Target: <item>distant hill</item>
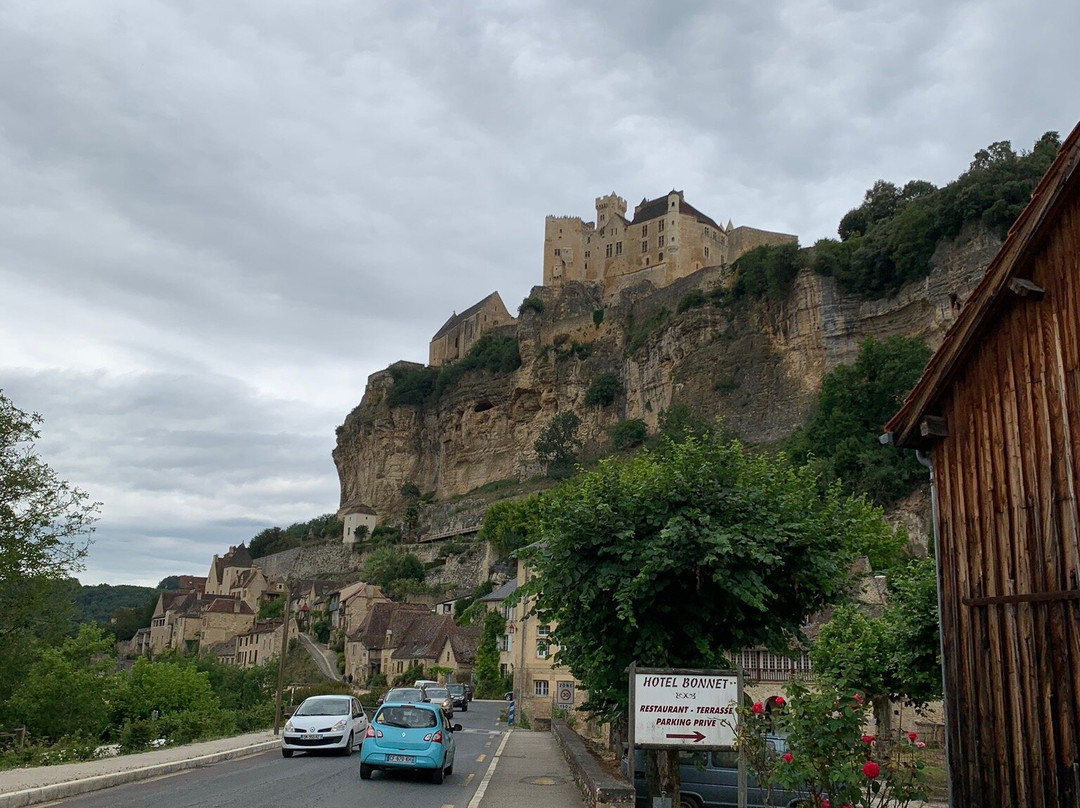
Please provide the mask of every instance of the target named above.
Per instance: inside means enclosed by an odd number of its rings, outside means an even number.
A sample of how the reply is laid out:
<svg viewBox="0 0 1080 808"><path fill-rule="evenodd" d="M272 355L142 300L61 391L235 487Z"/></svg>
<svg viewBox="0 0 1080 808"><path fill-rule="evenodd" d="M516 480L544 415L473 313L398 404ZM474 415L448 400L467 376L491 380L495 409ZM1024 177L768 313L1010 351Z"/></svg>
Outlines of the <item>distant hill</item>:
<svg viewBox="0 0 1080 808"><path fill-rule="evenodd" d="M115 610L119 608L142 610L146 608L148 603L155 603L161 589L140 586L99 584L99 585L80 585L73 598L74 610L73 623L95 623L108 626Z"/></svg>

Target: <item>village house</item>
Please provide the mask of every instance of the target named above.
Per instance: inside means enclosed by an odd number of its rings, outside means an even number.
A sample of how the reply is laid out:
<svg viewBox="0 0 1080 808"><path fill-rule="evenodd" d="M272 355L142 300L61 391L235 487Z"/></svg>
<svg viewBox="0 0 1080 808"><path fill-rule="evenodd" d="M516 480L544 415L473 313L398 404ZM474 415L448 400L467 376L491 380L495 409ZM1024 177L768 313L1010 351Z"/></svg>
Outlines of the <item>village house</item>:
<svg viewBox="0 0 1080 808"><path fill-rule="evenodd" d="M380 587L364 582L356 582L341 589L339 593L339 611L342 616L340 621L342 630L348 633L355 631L360 625L370 612L374 604L390 602L389 598L385 596Z"/></svg>
<svg viewBox="0 0 1080 808"><path fill-rule="evenodd" d="M215 554L206 580L205 589L206 594L213 595L229 595L237 584L237 579L244 573L252 569L254 564L245 544L241 544L230 548L228 552L220 558Z"/></svg>
<svg viewBox="0 0 1080 808"><path fill-rule="evenodd" d="M439 667L451 669L452 673L447 676L447 681L468 683L472 681L478 645L482 630L480 626L459 627L447 636L436 663Z"/></svg>
<svg viewBox="0 0 1080 808"><path fill-rule="evenodd" d="M373 604L367 616L353 632L345 637L345 674L355 682L366 682L374 675L385 674L390 682L394 673L391 658L392 652L396 648L397 638L405 635L412 622L420 616L430 613L427 607L419 604L404 604L392 602L382 602Z"/></svg>
<svg viewBox="0 0 1080 808"><path fill-rule="evenodd" d="M376 527L377 515L375 510L368 505L354 502L339 510L338 517L343 522L343 541L344 545L351 548L355 545L358 539L357 531L362 528L360 532L369 537Z"/></svg>
<svg viewBox="0 0 1080 808"><path fill-rule="evenodd" d="M884 428L893 445L918 450L931 472L945 695L945 725L952 804L957 807L1050 808L1080 805L1080 498L1076 472L1080 464L1080 185L1080 125L1075 127L900 410Z"/></svg>
<svg viewBox="0 0 1080 808"><path fill-rule="evenodd" d="M213 646L229 641L251 629L256 619L256 611L246 602L237 597L215 597L200 610L199 653L205 653Z"/></svg>
<svg viewBox="0 0 1080 808"><path fill-rule="evenodd" d="M282 619L259 621L248 631L236 637L236 666L243 668L250 668L278 658L281 653ZM289 620L288 639L290 643L298 637L295 621Z"/></svg>

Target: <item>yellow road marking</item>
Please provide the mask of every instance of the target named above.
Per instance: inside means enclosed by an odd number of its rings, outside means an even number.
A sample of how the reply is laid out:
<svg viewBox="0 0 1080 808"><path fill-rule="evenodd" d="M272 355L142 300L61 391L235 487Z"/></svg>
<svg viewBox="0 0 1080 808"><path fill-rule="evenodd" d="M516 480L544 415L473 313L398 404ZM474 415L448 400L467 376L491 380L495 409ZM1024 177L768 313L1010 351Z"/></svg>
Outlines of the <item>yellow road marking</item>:
<svg viewBox="0 0 1080 808"><path fill-rule="evenodd" d="M471 781L475 777L475 773L468 774L463 783L463 787L468 787Z"/></svg>
<svg viewBox="0 0 1080 808"><path fill-rule="evenodd" d="M481 763L485 761L486 755L484 754L480 754L476 760L476 762Z"/></svg>

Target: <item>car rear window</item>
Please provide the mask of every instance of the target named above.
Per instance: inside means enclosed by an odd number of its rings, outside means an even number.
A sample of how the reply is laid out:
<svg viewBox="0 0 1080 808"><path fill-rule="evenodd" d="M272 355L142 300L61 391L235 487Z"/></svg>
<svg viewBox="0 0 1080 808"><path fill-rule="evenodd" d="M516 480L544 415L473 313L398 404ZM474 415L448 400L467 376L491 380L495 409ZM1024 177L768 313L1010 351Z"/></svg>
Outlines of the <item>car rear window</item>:
<svg viewBox="0 0 1080 808"><path fill-rule="evenodd" d="M385 706L378 711L375 722L388 726L402 728L429 728L437 726L437 716L435 710L409 706Z"/></svg>

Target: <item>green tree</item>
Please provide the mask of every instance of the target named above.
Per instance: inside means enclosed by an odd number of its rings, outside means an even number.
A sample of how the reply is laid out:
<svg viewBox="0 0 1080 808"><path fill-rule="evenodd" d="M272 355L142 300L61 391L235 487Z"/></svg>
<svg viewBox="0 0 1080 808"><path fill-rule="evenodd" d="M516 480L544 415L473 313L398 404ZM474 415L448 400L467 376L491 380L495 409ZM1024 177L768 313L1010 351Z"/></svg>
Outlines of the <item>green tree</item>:
<svg viewBox="0 0 1080 808"><path fill-rule="evenodd" d="M620 388L618 377L613 373L605 372L595 375L586 392L584 399L585 404L589 406L608 406L613 403Z"/></svg>
<svg viewBox="0 0 1080 808"><path fill-rule="evenodd" d="M396 582L405 581L424 582L424 563L415 555L395 546L388 546L374 549L361 570L362 579L385 588Z"/></svg>
<svg viewBox="0 0 1080 808"><path fill-rule="evenodd" d="M819 392L817 404L806 428L797 432L791 442L791 452L796 459L810 461L827 485L839 479L852 492L866 493L881 505L889 505L908 494L926 480L926 473L911 452L880 444L881 427L901 405L907 392L913 387L930 355L929 349L919 340L896 336L884 342L869 339L860 344L858 357L853 365L839 366L826 375ZM889 562L884 559L871 559L875 569L883 569Z"/></svg>
<svg viewBox="0 0 1080 808"><path fill-rule="evenodd" d="M631 448L642 445L645 441L648 433L646 423L641 419L630 419L620 422L611 428L610 432L613 448L620 450Z"/></svg>
<svg viewBox="0 0 1080 808"><path fill-rule="evenodd" d="M506 557L515 551L539 538L540 533L539 510L539 495L534 495L524 498L498 501L489 506L485 513L483 523L477 537L489 542L501 557Z"/></svg>
<svg viewBox="0 0 1080 808"><path fill-rule="evenodd" d="M9 706L16 722L25 725L31 736L57 741L65 737L82 737L92 740L100 739L108 728L110 720L109 693L115 686L115 680L110 674L116 663L112 655L112 639L98 626L83 624L76 637L67 639L60 646L44 649L30 668L29 674L12 695Z"/></svg>
<svg viewBox="0 0 1080 808"><path fill-rule="evenodd" d="M500 691L503 681L499 669L499 654L498 645L499 637L505 632L505 620L499 612L489 611L484 616L483 627L476 654L474 669L475 695L479 698L498 698L502 695Z"/></svg>
<svg viewBox="0 0 1080 808"><path fill-rule="evenodd" d="M577 433L581 423L580 417L571 410L558 414L544 427L534 444L539 459L548 465L548 475L557 478L569 476L577 460L577 452L582 445Z"/></svg>
<svg viewBox="0 0 1080 808"><path fill-rule="evenodd" d="M181 662L160 661L150 662L143 657L135 661L129 677L116 695L117 716L121 721L147 719L156 711L161 715L189 710L207 712L218 710L220 705L206 673Z"/></svg>
<svg viewBox="0 0 1080 808"><path fill-rule="evenodd" d="M660 455L646 451L627 461L603 460L595 471L573 478L547 494L541 514L545 536L532 561L537 578L527 585L541 620L555 624L556 661L570 670L588 692L585 710L610 720L627 710L626 669L632 661L643 667L723 667L739 649L760 645L785 653L797 639L806 617L847 590L849 564L865 547L888 539L893 533L878 510L862 499L843 496L836 485L823 491L811 469L791 465L784 455L750 455L739 442L701 441L689 438ZM662 783L675 800L677 782ZM661 784L650 783L650 793L658 794ZM669 759L666 770L677 773L677 766Z"/></svg>
<svg viewBox="0 0 1080 808"><path fill-rule="evenodd" d="M45 638L56 639L68 630L70 609L58 608L54 598L58 586L66 586L68 579L83 566L99 506L83 492L60 479L36 453L35 442L40 436L38 429L42 417L19 410L0 390L0 616L0 703L5 701L26 672L35 644Z"/></svg>

